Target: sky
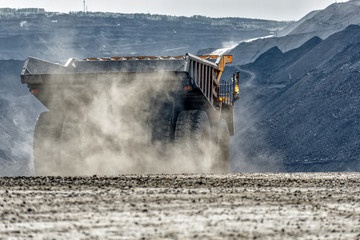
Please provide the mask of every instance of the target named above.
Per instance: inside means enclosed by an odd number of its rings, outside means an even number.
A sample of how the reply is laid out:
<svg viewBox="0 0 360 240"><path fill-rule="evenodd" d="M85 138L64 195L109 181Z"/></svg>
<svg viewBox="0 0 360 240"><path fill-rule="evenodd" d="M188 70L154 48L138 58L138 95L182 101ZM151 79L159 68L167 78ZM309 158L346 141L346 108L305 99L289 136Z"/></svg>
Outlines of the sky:
<svg viewBox="0 0 360 240"><path fill-rule="evenodd" d="M143 13L160 14L182 16L187 16L200 15L212 17L240 17L279 20L298 20L311 11L322 9L335 2L344 2L348 0L253 0L86 0L86 4L88 11L116 12L127 13ZM0 8L6 7L15 8L43 8L47 11L63 12L67 13L71 11L83 11L83 0L0 0Z"/></svg>

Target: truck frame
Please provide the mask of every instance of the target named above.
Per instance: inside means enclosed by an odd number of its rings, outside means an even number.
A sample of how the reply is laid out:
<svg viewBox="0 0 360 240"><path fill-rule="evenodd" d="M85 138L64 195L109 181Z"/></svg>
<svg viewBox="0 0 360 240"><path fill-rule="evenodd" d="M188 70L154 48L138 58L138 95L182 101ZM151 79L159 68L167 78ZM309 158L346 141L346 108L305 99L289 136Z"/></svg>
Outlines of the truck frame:
<svg viewBox="0 0 360 240"><path fill-rule="evenodd" d="M74 133L74 129L81 128L81 124L73 116L77 114L77 109L85 104L92 96L90 85L99 88L105 88L115 83L127 83L135 80L146 81L152 84L160 83L169 96L165 101L157 102L155 97L153 104L158 106L149 123L152 133L152 143L162 146L161 151L169 144L189 143L186 150L194 155L204 154L203 161L211 161L211 172L229 172L230 166L230 137L235 134L233 104L238 98L239 73L235 73L232 79L226 80L221 79L226 64L232 63L232 55L218 56L214 55L198 56L188 53L183 56L161 57L148 56L144 57L130 57L88 58L83 60L69 59L65 66L31 57L26 60L21 75L21 82L27 85L31 93L50 110L40 114L37 120L34 133L33 153L36 175L72 175L77 174L65 166L74 161L81 161L81 154L63 154L68 151L64 138L71 138ZM212 142L211 147L205 146ZM70 125L72 129L69 134Z"/></svg>

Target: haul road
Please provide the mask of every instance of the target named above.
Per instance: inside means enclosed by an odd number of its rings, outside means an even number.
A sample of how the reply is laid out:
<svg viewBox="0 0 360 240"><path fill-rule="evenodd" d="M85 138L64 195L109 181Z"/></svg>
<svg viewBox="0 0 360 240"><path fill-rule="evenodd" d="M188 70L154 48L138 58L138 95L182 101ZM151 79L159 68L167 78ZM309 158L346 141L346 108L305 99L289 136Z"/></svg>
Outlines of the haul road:
<svg viewBox="0 0 360 240"><path fill-rule="evenodd" d="M360 173L298 173L287 174L177 175L124 175L116 177L64 177L0 178L0 239L355 239L360 239Z"/></svg>

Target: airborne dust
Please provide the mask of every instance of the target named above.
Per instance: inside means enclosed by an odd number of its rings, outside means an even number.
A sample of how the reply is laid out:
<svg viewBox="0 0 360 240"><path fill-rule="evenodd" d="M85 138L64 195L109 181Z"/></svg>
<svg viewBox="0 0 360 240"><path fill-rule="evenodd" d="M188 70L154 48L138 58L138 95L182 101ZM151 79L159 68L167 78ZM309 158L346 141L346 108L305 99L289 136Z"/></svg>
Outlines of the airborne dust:
<svg viewBox="0 0 360 240"><path fill-rule="evenodd" d="M58 143L54 146L60 150L57 161L61 161L61 175L91 175L95 174L104 175L151 173L198 173L211 171L211 156L207 154L195 154L187 148L192 144L188 142L182 144L169 142L169 139L153 139L153 134L161 128L168 134L164 129L169 127L168 113L165 107L167 103L172 102L174 96L173 92L178 90L182 82L180 78L164 71L150 74L137 74L136 76L113 79L105 79L101 84L91 83L83 84L80 88L75 88L70 92L64 92L64 101L67 105L61 128L62 133ZM206 146L202 145L201 153L207 153L214 150L215 145L210 143ZM47 175L52 175L50 168Z"/></svg>

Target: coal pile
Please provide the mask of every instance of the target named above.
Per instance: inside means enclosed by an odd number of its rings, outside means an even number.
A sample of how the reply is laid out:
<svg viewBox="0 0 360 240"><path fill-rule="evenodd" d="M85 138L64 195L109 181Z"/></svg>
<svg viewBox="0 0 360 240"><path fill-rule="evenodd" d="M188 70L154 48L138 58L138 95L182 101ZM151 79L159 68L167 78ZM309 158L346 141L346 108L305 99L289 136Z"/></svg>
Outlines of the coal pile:
<svg viewBox="0 0 360 240"><path fill-rule="evenodd" d="M337 33L322 41L315 39L300 48L295 58L287 58L286 55L294 55L290 52L282 54L278 49L271 49L254 63L241 67L255 72L264 69L263 73L257 74L258 78L251 91L243 95L244 101L249 102L246 98L259 99L260 103L246 106L252 113L247 122L242 121L243 117L237 114L238 126L241 130L234 143L242 138L248 139L233 149L233 156L234 164L242 159L237 159L239 153L245 154L245 158L252 163L259 161L256 165L262 166L266 158L255 152L262 151L266 157L273 160L271 166L278 165L277 171L360 171L360 145L358 138L360 131L360 117L358 106L360 99L360 40L360 26L350 26L344 31ZM237 108L241 110L245 107L240 98ZM265 65L268 60L269 68L260 67ZM270 168L263 167L259 169L265 171ZM250 124L252 119L255 123Z"/></svg>

